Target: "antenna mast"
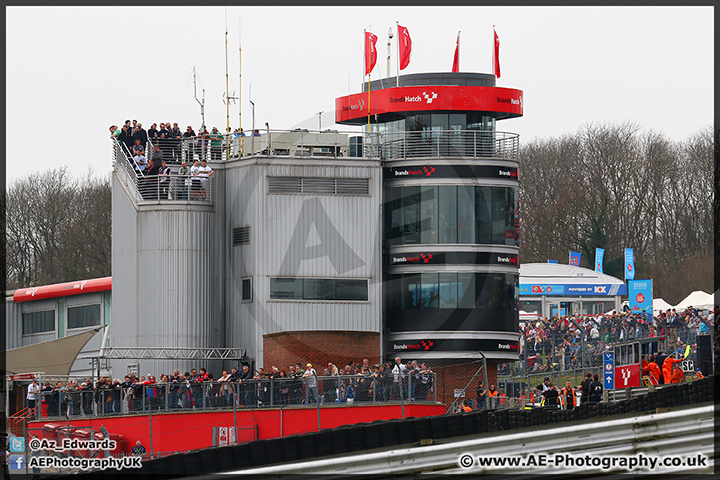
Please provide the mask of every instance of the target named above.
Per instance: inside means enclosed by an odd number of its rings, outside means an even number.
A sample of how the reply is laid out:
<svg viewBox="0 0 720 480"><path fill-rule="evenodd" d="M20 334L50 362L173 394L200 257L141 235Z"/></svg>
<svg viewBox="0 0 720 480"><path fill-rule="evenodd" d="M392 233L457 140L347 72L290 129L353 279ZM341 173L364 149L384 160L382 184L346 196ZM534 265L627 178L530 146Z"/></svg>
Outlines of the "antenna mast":
<svg viewBox="0 0 720 480"><path fill-rule="evenodd" d="M193 77L194 91L194 95L196 100L199 104L200 105L201 113L202 125L205 126L204 106L205 100L205 93L203 88L202 93L202 101L198 100L197 96L196 87L196 69L194 65L193 68Z"/></svg>

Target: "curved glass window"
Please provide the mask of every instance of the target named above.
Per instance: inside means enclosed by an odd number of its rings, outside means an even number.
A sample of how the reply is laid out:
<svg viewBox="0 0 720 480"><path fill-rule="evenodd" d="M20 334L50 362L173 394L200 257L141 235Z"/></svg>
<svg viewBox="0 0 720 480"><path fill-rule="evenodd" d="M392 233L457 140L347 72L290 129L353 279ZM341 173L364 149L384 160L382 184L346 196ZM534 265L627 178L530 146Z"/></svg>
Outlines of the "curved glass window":
<svg viewBox="0 0 720 480"><path fill-rule="evenodd" d="M393 275L386 285L391 310L426 309L466 309L481 308L511 310L518 310L519 276L514 274L496 273L478 273L434 272L431 273Z"/></svg>
<svg viewBox="0 0 720 480"><path fill-rule="evenodd" d="M385 238L390 245L438 244L485 244L518 246L518 225L516 217L517 187L491 186L446 186L415 186L386 188L385 217Z"/></svg>

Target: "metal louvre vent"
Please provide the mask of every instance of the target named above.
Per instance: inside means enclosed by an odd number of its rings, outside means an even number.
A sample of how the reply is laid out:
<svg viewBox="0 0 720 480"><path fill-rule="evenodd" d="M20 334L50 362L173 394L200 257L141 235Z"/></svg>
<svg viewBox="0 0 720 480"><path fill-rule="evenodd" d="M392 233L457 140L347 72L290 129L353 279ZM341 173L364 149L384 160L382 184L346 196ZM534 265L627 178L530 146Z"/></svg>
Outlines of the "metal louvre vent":
<svg viewBox="0 0 720 480"><path fill-rule="evenodd" d="M341 195L369 195L369 179L365 178L338 178L336 181L336 194Z"/></svg>
<svg viewBox="0 0 720 480"><path fill-rule="evenodd" d="M365 196L369 195L369 178L338 178L316 177L268 177L268 194L304 194Z"/></svg>
<svg viewBox="0 0 720 480"><path fill-rule="evenodd" d="M273 194L302 194L302 177L268 177L268 193Z"/></svg>
<svg viewBox="0 0 720 480"><path fill-rule="evenodd" d="M306 178L302 178L302 189L304 194L322 194L331 195L335 194L335 178L329 178L304 177Z"/></svg>
<svg viewBox="0 0 720 480"><path fill-rule="evenodd" d="M250 243L250 226L246 226L233 229L233 246L246 245Z"/></svg>

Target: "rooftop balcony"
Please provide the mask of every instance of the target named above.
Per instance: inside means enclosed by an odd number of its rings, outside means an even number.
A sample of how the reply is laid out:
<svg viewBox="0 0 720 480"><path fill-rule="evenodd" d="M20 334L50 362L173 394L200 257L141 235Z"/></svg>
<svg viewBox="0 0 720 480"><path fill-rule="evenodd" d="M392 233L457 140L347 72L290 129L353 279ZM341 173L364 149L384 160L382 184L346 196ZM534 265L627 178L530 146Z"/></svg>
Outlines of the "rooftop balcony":
<svg viewBox="0 0 720 480"><path fill-rule="evenodd" d="M206 160L212 164L243 159L250 156L291 157L310 157L355 159L373 159L388 162L408 160L437 159L506 160L518 162L519 135L506 132L474 130L431 130L382 133L370 132L313 131L302 129L287 131L266 131L256 136L222 135L222 139L213 143L212 139L200 137L155 140L164 160L169 164L173 173L169 176L149 176L137 171L131 153L122 143L114 142L113 149L115 169L132 198L137 205L164 202L196 203L213 205L215 200L215 179L213 175L207 178L177 175L181 162L186 161L189 168L195 160ZM145 150L153 156L155 146L149 140Z"/></svg>

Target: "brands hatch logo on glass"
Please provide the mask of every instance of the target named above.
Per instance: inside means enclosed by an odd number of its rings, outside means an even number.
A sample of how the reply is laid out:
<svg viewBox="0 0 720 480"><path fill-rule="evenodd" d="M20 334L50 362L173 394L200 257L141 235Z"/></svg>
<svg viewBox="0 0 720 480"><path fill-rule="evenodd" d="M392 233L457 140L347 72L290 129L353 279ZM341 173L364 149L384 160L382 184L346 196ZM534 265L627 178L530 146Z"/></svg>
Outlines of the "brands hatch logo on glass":
<svg viewBox="0 0 720 480"><path fill-rule="evenodd" d="M434 341L427 341L423 340L418 343L412 344L393 344L394 350L422 350L427 351L431 349L434 345Z"/></svg>
<svg viewBox="0 0 720 480"><path fill-rule="evenodd" d="M423 166L422 168L398 170L394 170L394 176L425 176L430 177L436 170L434 166Z"/></svg>
<svg viewBox="0 0 720 480"><path fill-rule="evenodd" d="M343 106L342 109L344 111L358 110L362 111L365 103L364 99L359 99L357 103L358 104L347 105L349 106Z"/></svg>
<svg viewBox="0 0 720 480"><path fill-rule="evenodd" d="M433 258L433 254L427 254L423 253L417 256L405 256L399 257L393 256L392 263L418 263L422 262L427 264Z"/></svg>
<svg viewBox="0 0 720 480"><path fill-rule="evenodd" d="M519 265L519 260L517 255L510 255L508 256L497 256L497 264L501 264L505 263L513 265Z"/></svg>
<svg viewBox="0 0 720 480"><path fill-rule="evenodd" d="M422 95L410 96L390 97L390 103L412 103L421 102L425 100L427 104L431 104L434 100L438 98L438 94L432 90L430 93L426 92L423 92Z"/></svg>
<svg viewBox="0 0 720 480"><path fill-rule="evenodd" d="M497 102L500 103L515 105L522 106L522 96L518 97L520 98L507 98L497 97Z"/></svg>
<svg viewBox="0 0 720 480"><path fill-rule="evenodd" d="M517 169L511 170L507 170L499 169L498 172L498 176L501 177L510 177L517 180L518 178L518 174Z"/></svg>

